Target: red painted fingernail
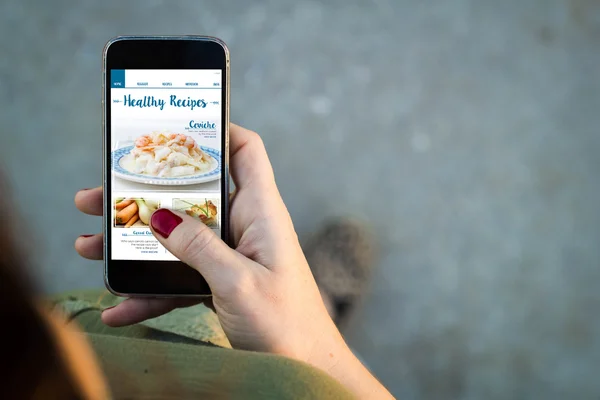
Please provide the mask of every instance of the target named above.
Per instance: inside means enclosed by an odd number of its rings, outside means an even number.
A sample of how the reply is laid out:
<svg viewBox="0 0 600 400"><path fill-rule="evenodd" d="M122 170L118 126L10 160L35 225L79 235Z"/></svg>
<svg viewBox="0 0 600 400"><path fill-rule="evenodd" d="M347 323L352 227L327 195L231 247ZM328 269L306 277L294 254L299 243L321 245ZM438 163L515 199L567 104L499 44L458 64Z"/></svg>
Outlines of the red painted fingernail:
<svg viewBox="0 0 600 400"><path fill-rule="evenodd" d="M150 223L153 229L163 237L168 238L172 231L183 221L182 218L173 213L167 209L159 209L153 213L151 218Z"/></svg>
<svg viewBox="0 0 600 400"><path fill-rule="evenodd" d="M93 234L89 234L85 235L80 235L80 237L86 238L94 236Z"/></svg>

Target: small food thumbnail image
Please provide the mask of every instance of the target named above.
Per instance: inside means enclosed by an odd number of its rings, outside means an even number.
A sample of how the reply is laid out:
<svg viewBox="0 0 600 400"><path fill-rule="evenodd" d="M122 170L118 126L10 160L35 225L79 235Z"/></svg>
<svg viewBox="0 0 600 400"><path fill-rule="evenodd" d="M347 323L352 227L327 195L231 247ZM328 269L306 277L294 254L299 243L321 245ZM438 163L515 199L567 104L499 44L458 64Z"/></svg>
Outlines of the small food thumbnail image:
<svg viewBox="0 0 600 400"><path fill-rule="evenodd" d="M217 199L209 199L205 198L201 199L185 199L175 198L173 201L173 209L179 211L184 212L191 216L199 219L206 225L212 228L218 228L218 211L215 203L219 203Z"/></svg>
<svg viewBox="0 0 600 400"><path fill-rule="evenodd" d="M114 203L115 217L114 222L114 226L118 228L131 228L148 226L152 213L160 207L160 202L156 200L140 198L117 198Z"/></svg>

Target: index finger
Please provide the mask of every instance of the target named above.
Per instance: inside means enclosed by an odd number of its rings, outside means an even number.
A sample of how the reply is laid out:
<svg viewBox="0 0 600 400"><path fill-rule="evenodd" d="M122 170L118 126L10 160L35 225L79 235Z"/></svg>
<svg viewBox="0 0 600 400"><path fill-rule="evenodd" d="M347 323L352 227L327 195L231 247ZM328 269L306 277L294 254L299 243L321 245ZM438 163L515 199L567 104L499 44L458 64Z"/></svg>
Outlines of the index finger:
<svg viewBox="0 0 600 400"><path fill-rule="evenodd" d="M230 124L230 156L231 174L236 186L240 190L249 185L264 187L275 186L273 170L264 145L262 140L258 134L235 124Z"/></svg>
<svg viewBox="0 0 600 400"><path fill-rule="evenodd" d="M97 188L80 190L80 191L76 193L74 201L77 208L81 211L87 214L100 216L103 215L103 192L102 187L95 187Z"/></svg>

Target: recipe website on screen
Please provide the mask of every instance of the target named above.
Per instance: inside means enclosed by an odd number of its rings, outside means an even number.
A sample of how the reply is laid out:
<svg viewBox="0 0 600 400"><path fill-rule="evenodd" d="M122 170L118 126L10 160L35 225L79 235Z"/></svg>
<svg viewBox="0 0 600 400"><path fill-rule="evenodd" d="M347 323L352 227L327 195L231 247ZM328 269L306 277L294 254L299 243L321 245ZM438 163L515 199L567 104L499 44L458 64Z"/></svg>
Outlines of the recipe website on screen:
<svg viewBox="0 0 600 400"><path fill-rule="evenodd" d="M159 207L171 209L186 213L212 228L220 237L221 211L221 146L222 140L221 117L221 91L222 79L221 70L110 70L110 77L111 191L112 224L111 258L117 260L132 260L173 261L178 260L156 240L148 227L150 215Z"/></svg>

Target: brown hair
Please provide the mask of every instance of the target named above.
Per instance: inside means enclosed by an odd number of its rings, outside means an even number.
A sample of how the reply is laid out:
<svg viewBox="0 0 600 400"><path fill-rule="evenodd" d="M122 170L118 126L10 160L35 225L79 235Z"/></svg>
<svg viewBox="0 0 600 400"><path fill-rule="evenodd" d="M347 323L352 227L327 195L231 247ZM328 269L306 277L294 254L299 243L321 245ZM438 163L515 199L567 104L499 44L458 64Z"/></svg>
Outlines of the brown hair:
<svg viewBox="0 0 600 400"><path fill-rule="evenodd" d="M3 397L10 399L78 399L82 397L77 391L47 324L40 315L33 300L36 293L32 280L28 279L27 270L28 263L24 256L25 252L17 246L26 240L17 240L18 233L12 217L16 211L9 200L9 193L6 181L0 175L0 319L1 323L0 334L0 374L3 382L2 389Z"/></svg>

